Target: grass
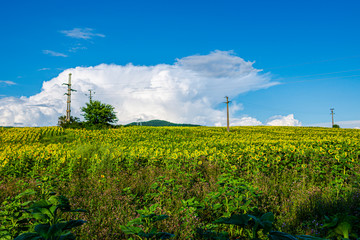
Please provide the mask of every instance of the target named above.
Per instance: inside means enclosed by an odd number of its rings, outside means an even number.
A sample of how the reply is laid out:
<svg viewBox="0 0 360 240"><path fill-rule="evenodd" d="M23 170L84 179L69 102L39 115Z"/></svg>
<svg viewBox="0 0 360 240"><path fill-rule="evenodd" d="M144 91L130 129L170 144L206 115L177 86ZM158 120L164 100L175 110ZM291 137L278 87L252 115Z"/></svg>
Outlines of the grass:
<svg viewBox="0 0 360 240"><path fill-rule="evenodd" d="M80 170L70 181L59 181L53 189L68 197L74 208L86 209L90 213L82 213L79 218L88 221L83 227L75 230L80 239L127 239L120 229L120 226L139 216L135 210L141 209L145 206L157 203L162 207L158 209L158 214L166 214L171 217L158 224L160 229L175 234L177 239L195 238L195 228L204 226L214 220L209 212L204 211L200 213L201 219L193 213L188 214L180 210L182 206L181 200L196 197L200 202L205 199L208 193L217 190L216 182L221 170L217 165L204 164L202 177L196 172L188 174L185 178L176 171L170 171L165 169L150 167L143 168L131 173L115 173L110 170L96 177L82 175ZM305 234L320 235L325 233L320 227L325 215L331 216L344 211L359 218L360 194L358 189L348 185L343 187L342 196L338 197L331 187L322 188L309 184L304 179L294 180L294 173L289 171L280 179L260 175L252 179L251 184L258 189L260 196L254 203L258 208L260 212L274 212L276 221L275 229L293 234ZM3 196L13 195L27 188L35 187L35 182L30 179L2 179L1 190ZM165 188L160 193L148 187L159 181L159 176L165 176L161 181L172 179L174 184ZM242 176L238 173L233 173L245 178L250 176ZM151 198L150 193L155 193ZM175 184L178 185L175 192Z"/></svg>

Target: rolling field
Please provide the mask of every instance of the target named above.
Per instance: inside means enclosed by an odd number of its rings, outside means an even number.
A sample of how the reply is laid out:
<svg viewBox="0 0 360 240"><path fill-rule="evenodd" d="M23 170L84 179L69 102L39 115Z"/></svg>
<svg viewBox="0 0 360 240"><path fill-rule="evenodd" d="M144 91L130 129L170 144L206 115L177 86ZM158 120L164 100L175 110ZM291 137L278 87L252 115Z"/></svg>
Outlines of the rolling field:
<svg viewBox="0 0 360 240"><path fill-rule="evenodd" d="M75 229L78 239L111 239L146 238L129 234L130 227L139 227L147 234L156 226L158 232L167 233L175 239L267 239L265 227L254 228L256 222L253 217L243 226L216 221L236 215L247 214L260 217L269 212L273 213L272 231L280 231L295 235L309 235L332 239L342 235L335 229L344 222L351 226L349 233L360 235L360 131L353 129L341 129L290 127L233 127L228 134L225 128L209 127L133 127L103 130L79 130L54 127L38 128L0 128L0 203L15 196L27 189L35 189L38 195L26 197L30 199L50 191L66 196L74 208L86 209L88 213L80 213L71 216L88 221L82 226ZM164 216L156 222L150 216ZM130 220L143 219L142 225ZM350 239L356 239L356 235L350 235Z"/></svg>

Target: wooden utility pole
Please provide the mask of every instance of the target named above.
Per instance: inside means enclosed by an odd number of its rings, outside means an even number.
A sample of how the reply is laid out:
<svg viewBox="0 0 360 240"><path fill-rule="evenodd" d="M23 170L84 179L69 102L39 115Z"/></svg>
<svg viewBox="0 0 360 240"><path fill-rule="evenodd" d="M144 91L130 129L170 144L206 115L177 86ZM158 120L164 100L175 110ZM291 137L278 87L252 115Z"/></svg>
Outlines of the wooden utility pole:
<svg viewBox="0 0 360 240"><path fill-rule="evenodd" d="M137 120L137 124L135 125L139 125L142 126L142 118L138 118Z"/></svg>
<svg viewBox="0 0 360 240"><path fill-rule="evenodd" d="M224 97L226 98L226 102L223 102L227 104L227 131L229 132L230 131L229 126L229 103L232 101L228 101L228 96Z"/></svg>
<svg viewBox="0 0 360 240"><path fill-rule="evenodd" d="M89 96L89 102L92 103L92 91L91 89L87 90L89 91L89 95L87 94L84 95ZM94 92L93 92L94 95L96 93Z"/></svg>
<svg viewBox="0 0 360 240"><path fill-rule="evenodd" d="M334 108L329 109L331 110L332 120L332 127L334 127Z"/></svg>
<svg viewBox="0 0 360 240"><path fill-rule="evenodd" d="M67 95L67 102L66 119L64 119L68 122L70 122L71 103L71 92L73 91L77 91L73 89L71 89L71 75L73 74L69 73L69 78L68 83L63 83L63 85L67 85L68 87L68 92L63 95Z"/></svg>

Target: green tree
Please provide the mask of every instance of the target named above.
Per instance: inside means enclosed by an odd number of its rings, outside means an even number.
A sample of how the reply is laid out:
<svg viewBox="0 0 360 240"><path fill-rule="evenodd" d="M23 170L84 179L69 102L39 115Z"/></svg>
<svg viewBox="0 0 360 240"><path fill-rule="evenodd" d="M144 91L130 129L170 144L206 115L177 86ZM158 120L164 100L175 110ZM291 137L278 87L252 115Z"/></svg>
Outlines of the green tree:
<svg viewBox="0 0 360 240"><path fill-rule="evenodd" d="M86 107L81 107L81 111L85 113L81 115L84 116L84 117L87 123L91 125L108 125L112 123L114 123L118 120L114 111L114 107L108 104L101 103L100 101L92 101L88 103L86 103Z"/></svg>
<svg viewBox="0 0 360 240"><path fill-rule="evenodd" d="M80 119L77 117L70 116L70 121L68 122L66 121L66 117L65 115L58 117L58 126L61 127L65 128L72 127L77 128L75 127L80 127L81 123L80 124Z"/></svg>

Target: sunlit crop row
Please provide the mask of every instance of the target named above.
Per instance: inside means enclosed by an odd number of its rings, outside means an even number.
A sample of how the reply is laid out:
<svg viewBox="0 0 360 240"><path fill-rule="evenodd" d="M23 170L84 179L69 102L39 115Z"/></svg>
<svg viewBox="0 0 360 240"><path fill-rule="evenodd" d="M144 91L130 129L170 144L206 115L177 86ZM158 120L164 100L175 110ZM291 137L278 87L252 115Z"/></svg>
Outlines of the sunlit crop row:
<svg viewBox="0 0 360 240"><path fill-rule="evenodd" d="M281 171L285 169L295 169L306 172L310 168L317 170L317 178L330 171L335 176L346 177L359 162L360 150L360 131L353 129L300 128L290 127L234 127L230 133L226 132L224 128L206 127L187 128L183 127L133 127L105 130L80 130L64 129L56 127L44 128L18 128L0 129L0 172L17 175L32 174L41 171L45 171L57 173L70 172L80 167L85 168L90 173L94 173L107 166L112 168L129 170L149 165L153 165L175 169L185 167L191 170L195 166L200 165L206 162L241 171L256 171L269 174L273 171Z"/></svg>

